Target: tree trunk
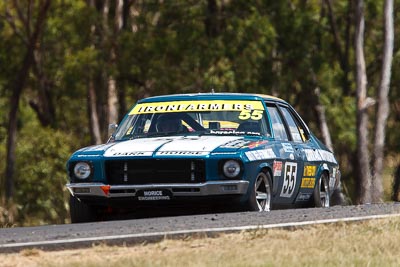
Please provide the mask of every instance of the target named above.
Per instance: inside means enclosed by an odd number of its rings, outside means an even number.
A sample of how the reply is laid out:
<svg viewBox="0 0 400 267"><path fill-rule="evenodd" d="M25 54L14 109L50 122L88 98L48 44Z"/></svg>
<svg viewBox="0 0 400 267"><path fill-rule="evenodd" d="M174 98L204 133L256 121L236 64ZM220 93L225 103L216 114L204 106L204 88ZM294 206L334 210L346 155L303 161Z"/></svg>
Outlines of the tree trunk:
<svg viewBox="0 0 400 267"><path fill-rule="evenodd" d="M88 108L91 128L92 141L96 144L101 144L102 142L100 130L99 121L96 102L97 102L96 92L94 86L93 78L89 78L88 91Z"/></svg>
<svg viewBox="0 0 400 267"><path fill-rule="evenodd" d="M320 99L320 89L318 85L318 82L317 77L313 69L310 69L310 74L315 87L314 91L315 99L313 96L313 100L311 105L315 106L315 110L317 115L318 121L319 126L320 124L320 129L323 141L323 142L327 147L327 148L333 152L333 148L331 136L329 130L328 124L326 118L325 112L325 108L321 102Z"/></svg>
<svg viewBox="0 0 400 267"><path fill-rule="evenodd" d="M110 56L109 63L109 70L111 70L111 73L108 74L108 113L108 124L118 123L118 106L119 102L118 100L117 83L115 78L112 72L116 68L117 39L119 33L122 28L123 24L123 0L117 0L115 4L115 17L114 30L111 42L112 43L109 58Z"/></svg>
<svg viewBox="0 0 400 267"><path fill-rule="evenodd" d="M92 143L97 144L101 144L102 142L98 112L97 105L97 95L95 87L94 77L93 73L90 73L88 79L87 91L88 97L87 105L90 125L90 128ZM96 25L92 25L91 30L91 45L95 46L95 41ZM96 9L95 2L94 0L88 0L88 4L91 8Z"/></svg>
<svg viewBox="0 0 400 267"><path fill-rule="evenodd" d="M391 198L392 200L397 202L400 201L399 195L400 191L400 165L398 165L394 174L393 184L392 191L392 196Z"/></svg>
<svg viewBox="0 0 400 267"><path fill-rule="evenodd" d="M331 136L329 130L328 125L325 114L325 107L321 104L320 99L320 91L319 87L316 87L315 92L316 97L317 99L317 103L316 107L315 107L322 136L323 141L327 148L333 152L333 148Z"/></svg>
<svg viewBox="0 0 400 267"><path fill-rule="evenodd" d="M29 101L29 103L33 110L35 111L42 126L48 126L55 127L56 121L56 113L54 103L52 97L52 82L48 78L44 72L43 69L41 57L42 57L42 50L40 46L34 54L33 66L33 72L38 80L39 85L37 98Z"/></svg>
<svg viewBox="0 0 400 267"><path fill-rule="evenodd" d="M348 95L349 94L350 86L350 82L348 78L349 70L348 53L347 48L348 44L347 39L347 34L346 36L345 51L343 54L342 43L337 26L335 15L333 11L332 4L332 0L325 0L325 2L328 8L328 13L330 26L332 34L334 38L334 41L335 49L337 53L339 61L340 66L343 72L343 91L344 95ZM351 2L350 0L348 4L349 6L349 11L351 8Z"/></svg>
<svg viewBox="0 0 400 267"><path fill-rule="evenodd" d="M7 142L6 167L5 178L6 176L5 192L6 200L9 201L13 198L14 176L15 155L15 151L17 135L17 126L18 106L21 93L25 83L26 78L30 65L29 52L27 52L24 62L20 71L17 77L19 77L14 87L13 93L10 100L10 109L8 119Z"/></svg>
<svg viewBox="0 0 400 267"><path fill-rule="evenodd" d="M371 193L370 189L371 183L371 179L369 162L368 139L368 117L367 110L369 102L367 96L367 82L365 61L363 48L364 40L364 5L363 0L358 0L356 6L356 21L355 44L356 68L356 89L357 127L356 129L357 133L357 155L358 163L357 174L359 181L358 188L359 186L359 193L357 202L361 204L368 203L371 201Z"/></svg>
<svg viewBox="0 0 400 267"><path fill-rule="evenodd" d="M377 109L375 125L374 152L374 162L372 180L372 202L382 202L383 195L382 176L384 152L385 134L386 124L389 113L389 102L388 98L390 82L393 51L394 30L393 29L393 0L385 0L384 9L384 13L385 35L381 79L379 89L377 93Z"/></svg>
<svg viewBox="0 0 400 267"><path fill-rule="evenodd" d="M28 77L30 69L34 59L34 52L36 48L37 41L43 29L43 26L48 9L49 9L51 0L47 0L39 6L38 16L35 23L33 33L27 37L28 41L26 53L20 69L16 76L15 83L9 87L14 90L10 99L10 109L8 119L7 142L6 165L6 169L5 173L6 181L5 191L6 201L9 202L13 198L15 153L17 134L17 129L18 107L20 98ZM27 28L31 27L28 23Z"/></svg>
<svg viewBox="0 0 400 267"><path fill-rule="evenodd" d="M343 71L346 69L346 59L342 51L342 44L338 29L337 30L336 19L333 12L331 0L325 0L325 2L328 8L329 20L330 25L332 34L334 38L334 44L339 58L339 62L341 67Z"/></svg>
<svg viewBox="0 0 400 267"><path fill-rule="evenodd" d="M221 18L222 18L221 13L223 3L221 1L220 4L222 6L218 6L218 1L216 0L207 0L207 4L206 17L204 21L206 35L211 38L214 38L218 36L222 30L223 22Z"/></svg>

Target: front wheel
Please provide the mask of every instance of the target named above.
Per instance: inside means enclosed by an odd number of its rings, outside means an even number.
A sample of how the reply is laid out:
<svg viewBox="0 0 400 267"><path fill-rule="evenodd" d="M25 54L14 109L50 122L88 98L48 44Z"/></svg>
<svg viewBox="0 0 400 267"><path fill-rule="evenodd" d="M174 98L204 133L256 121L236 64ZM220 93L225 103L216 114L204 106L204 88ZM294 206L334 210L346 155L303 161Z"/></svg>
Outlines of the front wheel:
<svg viewBox="0 0 400 267"><path fill-rule="evenodd" d="M313 195L314 205L316 207L323 207L325 208L330 207L329 183L328 177L326 173L322 173L322 174L318 182L315 186Z"/></svg>
<svg viewBox="0 0 400 267"><path fill-rule="evenodd" d="M254 186L251 190L247 205L248 209L254 211L270 211L271 207L272 185L271 178L269 173L260 172L257 176L255 181Z"/></svg>

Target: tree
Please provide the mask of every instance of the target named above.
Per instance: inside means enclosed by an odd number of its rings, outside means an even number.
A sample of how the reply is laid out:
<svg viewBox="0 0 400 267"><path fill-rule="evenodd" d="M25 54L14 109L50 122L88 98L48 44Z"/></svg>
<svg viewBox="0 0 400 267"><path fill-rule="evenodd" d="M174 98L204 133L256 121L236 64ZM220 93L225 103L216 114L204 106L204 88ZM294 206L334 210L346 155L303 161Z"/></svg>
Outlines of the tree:
<svg viewBox="0 0 400 267"><path fill-rule="evenodd" d="M118 96L117 82L115 77L115 73L118 50L117 52L117 44L118 36L122 28L123 24L123 16L124 4L123 0L117 0L115 3L115 12L114 25L112 34L109 33L108 20L108 2L107 0L104 4L103 18L104 22L104 34L111 42L109 53L109 58L108 62L109 68L107 87L107 97L108 99L107 106L108 124L118 123L118 115L119 101Z"/></svg>
<svg viewBox="0 0 400 267"><path fill-rule="evenodd" d="M8 118L7 145L6 166L5 176L6 178L6 200L10 201L13 196L13 185L15 158L15 149L17 134L17 129L18 107L20 98L26 82L28 78L29 72L34 60L34 53L37 47L38 40L43 31L46 17L48 9L49 9L51 0L41 1L37 4L37 17L34 19L32 12L35 7L35 1L30 0L26 7L26 14L23 14L23 10L18 1L13 1L12 6L18 17L17 19L10 11L7 11L6 17L8 22L14 30L16 34L22 38L25 45L25 55L20 68L11 84L9 86L13 91L10 100L10 108ZM20 22L23 26L24 34L18 29L18 25Z"/></svg>
<svg viewBox="0 0 400 267"><path fill-rule="evenodd" d="M94 78L95 80L95 76L93 68L92 70L89 70L89 75L87 83L87 94L88 98L87 103L88 107L87 109L89 114L90 130L92 138L92 142L95 144L101 144L102 142L100 127L99 117L98 112L97 98L97 93ZM94 23L91 27L91 37L90 39L92 48L96 48L95 36L96 32L96 26ZM88 0L88 6L94 10L96 9L95 0Z"/></svg>
<svg viewBox="0 0 400 267"><path fill-rule="evenodd" d="M385 138L385 129L389 111L389 105L388 98L393 50L393 0L385 0L384 8L385 36L381 75L381 81L377 93L377 100L378 98L375 126L372 169L370 165L368 130L368 108L376 103L372 98L367 97L367 78L363 48L364 44L364 5L363 0L358 0L356 6L356 27L355 46L357 83L356 81L357 91L357 135L358 177L360 182L359 187L359 194L358 203L381 202L383 196L382 179L383 159L384 155L383 151Z"/></svg>
<svg viewBox="0 0 400 267"><path fill-rule="evenodd" d="M383 198L382 173L383 168L384 154L385 137L387 120L389 115L389 102L388 98L390 86L391 70L393 54L394 31L393 26L393 0L385 0L384 7L384 12L383 16L385 32L383 56L381 74L381 79L377 94L377 105L375 123L374 148L374 157L372 179L372 202L382 202Z"/></svg>
<svg viewBox="0 0 400 267"><path fill-rule="evenodd" d="M368 117L367 108L371 105L372 101L371 99L367 98L367 82L366 67L364 53L364 29L365 25L364 12L364 0L357 0L356 5L356 22L355 45L356 67L356 89L357 125L356 132L357 130L357 156L358 160L357 171L360 189L359 194L359 198L357 202L362 203L367 203L371 201L371 193L370 189L371 183L369 160L370 160L368 146L369 142L368 137Z"/></svg>

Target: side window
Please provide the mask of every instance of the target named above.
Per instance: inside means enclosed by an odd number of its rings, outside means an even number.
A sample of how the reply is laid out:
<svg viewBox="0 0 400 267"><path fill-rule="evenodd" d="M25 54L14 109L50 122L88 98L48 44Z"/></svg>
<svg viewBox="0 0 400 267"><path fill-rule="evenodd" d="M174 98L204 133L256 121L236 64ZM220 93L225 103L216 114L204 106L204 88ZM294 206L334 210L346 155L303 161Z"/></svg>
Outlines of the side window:
<svg viewBox="0 0 400 267"><path fill-rule="evenodd" d="M296 124L296 119L294 118L292 114L287 107L281 107L282 112L285 119L289 127L290 132L293 140L295 142L302 142L306 141L306 138L304 129L300 126L301 124L297 122Z"/></svg>
<svg viewBox="0 0 400 267"><path fill-rule="evenodd" d="M268 106L267 109L269 113L271 121L272 127L276 141L277 140L289 141L288 137L285 127L280 114L276 106Z"/></svg>

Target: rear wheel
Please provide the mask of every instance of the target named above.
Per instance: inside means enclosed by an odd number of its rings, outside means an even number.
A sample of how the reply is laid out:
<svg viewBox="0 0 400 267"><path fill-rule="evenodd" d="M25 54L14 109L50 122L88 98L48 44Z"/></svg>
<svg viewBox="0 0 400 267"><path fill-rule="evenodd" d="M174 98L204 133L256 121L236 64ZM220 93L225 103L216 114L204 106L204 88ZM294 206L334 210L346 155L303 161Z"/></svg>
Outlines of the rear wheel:
<svg viewBox="0 0 400 267"><path fill-rule="evenodd" d="M271 207L272 185L271 178L269 173L260 172L257 176L255 181L254 186L251 190L247 205L248 209L255 211L270 211Z"/></svg>
<svg viewBox="0 0 400 267"><path fill-rule="evenodd" d="M313 200L314 198L314 206L317 207L322 207L326 208L330 206L329 184L329 182L328 177L326 173L322 173L322 174L316 185L314 189Z"/></svg>
<svg viewBox="0 0 400 267"><path fill-rule="evenodd" d="M70 213L71 223L75 223L92 222L97 220L97 217L96 210L94 207L84 203L75 197L71 195L69 205L70 203Z"/></svg>

